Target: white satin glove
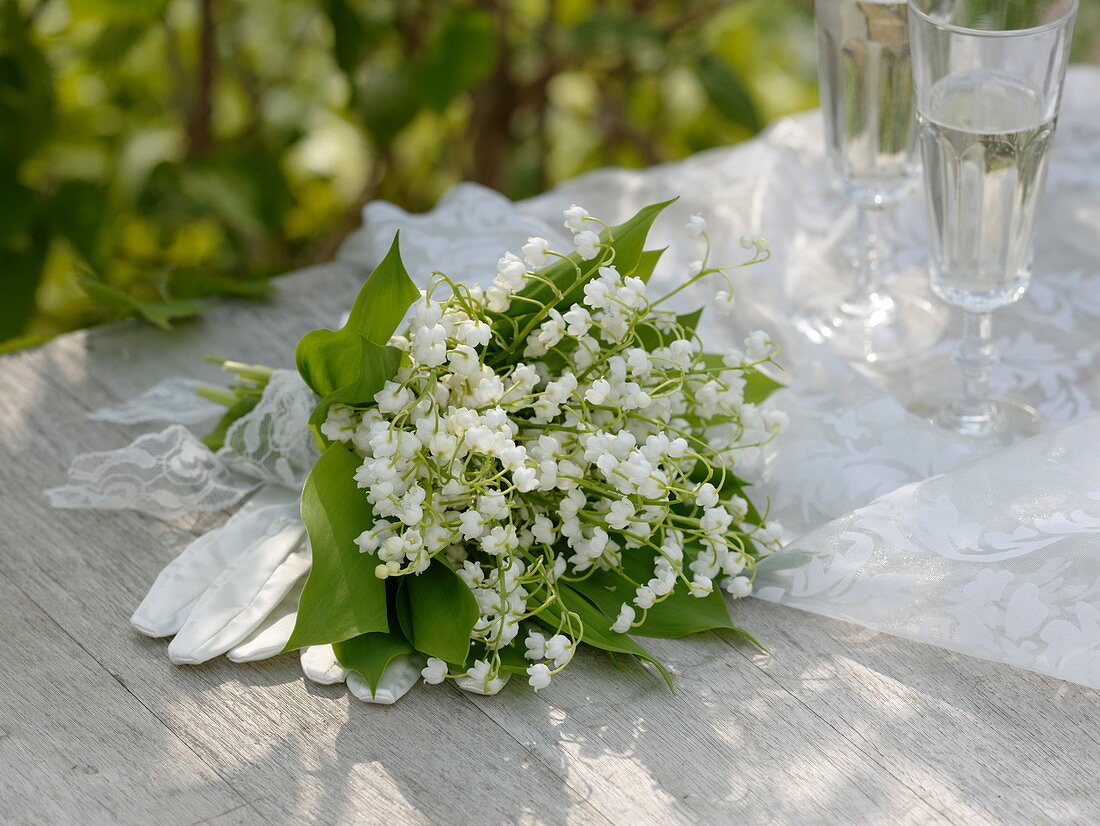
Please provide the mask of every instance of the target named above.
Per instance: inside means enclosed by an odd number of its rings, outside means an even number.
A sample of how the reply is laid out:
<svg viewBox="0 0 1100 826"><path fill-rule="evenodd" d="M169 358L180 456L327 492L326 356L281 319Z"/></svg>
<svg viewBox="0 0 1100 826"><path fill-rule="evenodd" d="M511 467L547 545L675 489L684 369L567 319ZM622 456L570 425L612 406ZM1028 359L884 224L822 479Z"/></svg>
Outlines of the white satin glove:
<svg viewBox="0 0 1100 826"><path fill-rule="evenodd" d="M168 648L169 658L175 664L200 664L222 654L234 662L264 660L282 652L295 625L297 604L311 564L309 540L300 517L298 493L284 487L269 485L262 488L223 525L199 537L163 569L130 621L143 634L154 637L175 636ZM319 684L347 683L354 696L368 702L390 704L400 698L417 682L426 660L418 654L396 658L385 670L375 693L360 675L339 665L330 645L310 647L302 651L302 667L306 677Z"/></svg>

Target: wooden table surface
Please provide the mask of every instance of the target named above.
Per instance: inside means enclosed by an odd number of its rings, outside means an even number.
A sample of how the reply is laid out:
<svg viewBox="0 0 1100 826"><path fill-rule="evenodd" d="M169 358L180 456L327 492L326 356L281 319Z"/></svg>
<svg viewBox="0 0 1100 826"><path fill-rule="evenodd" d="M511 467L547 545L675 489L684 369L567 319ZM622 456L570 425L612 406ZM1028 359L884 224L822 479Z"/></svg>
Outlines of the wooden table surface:
<svg viewBox="0 0 1100 826"><path fill-rule="evenodd" d="M127 619L158 572L191 538L217 522L211 515L167 524L132 512L52 511L41 491L62 481L74 453L123 446L139 431L85 419L87 411L128 398L170 375L222 378L200 355L209 354L287 366L300 334L340 317L366 273L333 264L285 277L274 302L226 305L169 333L133 321L63 337L37 350L0 358L0 821L20 823L531 823L1074 823L1100 823L1100 697L1089 689L753 600L737 603L734 617L771 649L763 656L715 632L651 647L675 672L678 693L673 697L653 670L635 664L617 670L595 653L582 654L564 677L537 695L517 680L496 697L473 697L451 686L418 687L394 707L363 705L341 686L321 687L305 682L294 654L243 666L219 659L198 667L175 667L166 659L166 643L132 631Z"/></svg>

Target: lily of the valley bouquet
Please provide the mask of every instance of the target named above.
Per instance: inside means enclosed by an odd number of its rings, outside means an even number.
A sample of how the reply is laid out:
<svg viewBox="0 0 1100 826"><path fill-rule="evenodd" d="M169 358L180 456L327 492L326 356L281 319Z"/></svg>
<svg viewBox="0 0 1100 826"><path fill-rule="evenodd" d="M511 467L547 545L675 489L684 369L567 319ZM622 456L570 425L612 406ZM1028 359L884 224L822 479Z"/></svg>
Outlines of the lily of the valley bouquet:
<svg viewBox="0 0 1100 826"><path fill-rule="evenodd" d="M762 412L757 406L778 385L758 369L776 350L762 331L749 335L742 350L706 354L696 331L702 310L680 316L668 307L671 296L701 280L713 286L716 310L732 307L732 267L712 266L705 222L696 215L686 229L705 250L670 294L655 297L646 286L662 251L644 249L647 232L667 202L647 207L622 225L609 227L576 205L564 213L576 247L568 254L552 251L540 237L500 259L492 286L482 291L435 272L423 292L414 286L400 260L399 239L365 283L342 329L312 331L297 346L296 365L316 404L308 423L320 453L301 490L300 509L313 559L296 604L283 608L281 650L324 651L373 694L397 662L430 684L452 679L468 691L495 693L516 673L538 691L567 667L580 645L651 662L671 681L636 638L672 638L709 629L735 629L725 600L750 594L757 558L775 547L782 530L751 504L737 472L744 451L772 439L784 423L782 414ZM218 448L267 391L270 370L230 363L240 378L231 391L202 391L230 407L207 443ZM764 242L747 240L748 264L767 257Z"/></svg>

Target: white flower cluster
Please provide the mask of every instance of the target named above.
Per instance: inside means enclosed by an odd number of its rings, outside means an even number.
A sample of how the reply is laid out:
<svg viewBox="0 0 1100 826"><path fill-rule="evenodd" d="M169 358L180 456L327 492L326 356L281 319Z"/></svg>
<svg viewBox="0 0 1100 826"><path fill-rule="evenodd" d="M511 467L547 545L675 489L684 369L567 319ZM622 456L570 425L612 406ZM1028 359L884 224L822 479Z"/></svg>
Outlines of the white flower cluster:
<svg viewBox="0 0 1100 826"><path fill-rule="evenodd" d="M582 580L598 569L622 571L626 558L645 560L650 575L621 607L611 630L621 634L645 622L647 611L681 587L702 598L720 584L735 598L750 593L755 555L778 545L780 526L758 520L731 478L739 450L770 440L786 423L781 413L763 412L744 400L746 371L771 358L775 347L758 331L720 361L705 357L696 334L650 296L643 279L625 276L608 259L576 293L571 307L558 293L518 315L519 322L501 315L520 300L542 266L565 257L551 252L545 239L533 238L522 249L526 262L510 252L499 260L497 278L485 293L437 276L414 308L408 334L390 341L406 354L401 368L365 411L335 405L321 431L327 438L351 443L363 460L355 478L373 508L376 522L356 540L362 552L378 555L377 576L383 578L421 573L440 554L469 588L480 612L471 634L480 657L464 673L448 674L448 664L432 658L422 674L429 683L450 677L487 692L498 690L507 675L499 652L520 637L530 685L542 689L569 662L583 631L579 618L562 603L557 583ZM582 263L604 253L600 222L576 205L564 213ZM562 620L554 633L544 634L532 619L550 605ZM706 223L697 215L688 226L689 234L704 236ZM700 265L689 281L723 271Z"/></svg>

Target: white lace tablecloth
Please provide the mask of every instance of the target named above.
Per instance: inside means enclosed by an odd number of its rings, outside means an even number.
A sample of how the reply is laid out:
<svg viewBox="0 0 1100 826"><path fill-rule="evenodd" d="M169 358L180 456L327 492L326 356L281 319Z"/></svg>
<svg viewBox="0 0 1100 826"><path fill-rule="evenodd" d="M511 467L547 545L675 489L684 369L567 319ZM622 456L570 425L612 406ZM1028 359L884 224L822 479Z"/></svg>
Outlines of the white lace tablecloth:
<svg viewBox="0 0 1100 826"><path fill-rule="evenodd" d="M739 308L733 320L706 317L700 331L715 348L736 342L752 329L765 328L781 343L787 388L769 402L790 414L792 428L745 469L795 540L761 567L756 596L983 657L999 660L1100 688L1100 416L1100 275L1100 68L1075 67L1070 70L1039 227L1034 281L1025 299L995 315L995 337L1004 359L994 377L995 390L1020 395L1044 413L1052 430L1027 442L983 456L983 449L906 413L907 402L953 388L959 377L951 359L952 331L937 347L892 370L857 369L798 336L790 320L795 299L848 279L839 248L854 228L854 212L828 183L819 113L809 113L776 123L758 139L642 171L611 169L588 174L519 205L476 185L458 185L427 215L411 215L385 202L367 206L364 225L343 247L340 258L365 266L377 263L399 227L406 264L418 278L443 265L451 276L485 283L503 249L517 250L531 233L562 243L561 210L576 202L609 221L623 220L645 204L681 195L654 229L651 246L671 245L653 280L668 279L699 253L681 232L688 215L701 211L710 222L715 262L742 260L741 235L764 235L774 251L770 262L740 272ZM890 216L899 284L927 296L925 206L914 196ZM705 291L683 296L685 307L703 302Z"/></svg>

